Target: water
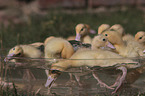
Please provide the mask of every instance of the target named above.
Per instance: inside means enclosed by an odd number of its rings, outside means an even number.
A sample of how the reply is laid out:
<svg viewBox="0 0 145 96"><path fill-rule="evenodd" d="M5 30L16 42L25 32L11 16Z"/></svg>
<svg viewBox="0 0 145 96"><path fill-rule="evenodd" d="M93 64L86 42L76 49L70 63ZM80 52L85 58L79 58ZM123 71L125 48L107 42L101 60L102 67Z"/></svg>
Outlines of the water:
<svg viewBox="0 0 145 96"><path fill-rule="evenodd" d="M27 61L22 63L23 64L18 64L7 62L5 63L3 60L4 57L2 55L1 60L1 65L8 65L4 68L8 68L6 69L1 70L2 78L3 82L9 84L13 87L11 84L14 83L18 92L21 92L29 94L31 93L52 96L101 96L112 95L110 94L114 91L112 89L108 89L100 86L95 78L93 77L92 72L97 73L98 77L104 82L108 85L112 85L115 81L119 74L123 74L122 73L121 71L116 69L116 67L105 67L107 68L93 67L94 68L86 67L72 68L61 73L61 74L56 80L53 84L51 88L46 87L44 86L46 82L47 78L47 76L45 72L45 70L51 68L48 66L48 63L58 62L61 59L55 60L57 59L49 59L46 64L46 62L42 59L35 59L21 58L23 59L27 59ZM131 96L139 94L145 92L145 75L144 70L145 72L144 63L144 57L141 58L132 58L136 61L140 62L142 65L141 67L133 69L128 69L128 74L125 82L123 85L116 94L118 94L122 96ZM70 78L70 73L72 76L71 81Z"/></svg>

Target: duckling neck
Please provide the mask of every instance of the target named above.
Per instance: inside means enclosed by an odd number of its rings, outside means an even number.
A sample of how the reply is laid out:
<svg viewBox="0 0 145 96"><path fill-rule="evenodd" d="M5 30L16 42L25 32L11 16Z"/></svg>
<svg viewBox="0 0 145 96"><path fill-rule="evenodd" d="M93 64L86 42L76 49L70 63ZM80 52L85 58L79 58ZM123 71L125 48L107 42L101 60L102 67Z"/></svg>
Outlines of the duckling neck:
<svg viewBox="0 0 145 96"><path fill-rule="evenodd" d="M124 43L120 44L116 44L114 45L116 49L120 54L122 51L125 52L126 47Z"/></svg>
<svg viewBox="0 0 145 96"><path fill-rule="evenodd" d="M101 47L97 46L92 45L91 49L93 50L97 50Z"/></svg>
<svg viewBox="0 0 145 96"><path fill-rule="evenodd" d="M71 65L69 61L70 60L67 60L63 61L59 61L58 63L52 64L51 69L59 70L60 71L64 71L71 67Z"/></svg>

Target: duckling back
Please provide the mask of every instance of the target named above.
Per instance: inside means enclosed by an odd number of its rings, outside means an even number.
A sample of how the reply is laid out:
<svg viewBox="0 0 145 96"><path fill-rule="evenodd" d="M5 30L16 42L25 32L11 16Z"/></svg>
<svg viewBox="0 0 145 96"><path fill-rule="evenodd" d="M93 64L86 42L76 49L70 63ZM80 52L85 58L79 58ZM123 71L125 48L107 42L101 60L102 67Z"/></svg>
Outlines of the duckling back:
<svg viewBox="0 0 145 96"><path fill-rule="evenodd" d="M62 38L52 38L52 39L48 41L45 47L45 58L69 58L74 52L72 45L66 40Z"/></svg>
<svg viewBox="0 0 145 96"><path fill-rule="evenodd" d="M37 58L39 58L43 56L43 52L42 54L41 50L38 49L31 45L21 45L19 46L23 49L23 53L24 57Z"/></svg>

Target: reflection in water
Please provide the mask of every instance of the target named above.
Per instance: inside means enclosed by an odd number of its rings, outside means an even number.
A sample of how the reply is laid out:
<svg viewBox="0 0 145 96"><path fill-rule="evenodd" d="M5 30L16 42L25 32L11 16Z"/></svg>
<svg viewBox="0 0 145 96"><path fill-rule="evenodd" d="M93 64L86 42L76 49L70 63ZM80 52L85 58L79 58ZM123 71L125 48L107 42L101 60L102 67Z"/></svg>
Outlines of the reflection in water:
<svg viewBox="0 0 145 96"><path fill-rule="evenodd" d="M7 73L6 76L6 80L2 79L4 83L10 84L14 83L18 92L31 93L46 95L46 94L51 96L54 95L59 95L63 96L65 95L82 96L109 95L111 94L112 90L113 89L109 89L99 86L97 80L93 77L96 75L97 77L108 85L112 85L115 81L119 74L121 75L122 73L121 71L116 69L116 67L104 68L95 67L91 68L87 67L71 68L61 73L54 83L51 88L45 87L46 79L47 81L47 76L45 72L45 69L49 69L49 67L46 67L45 62L41 59L37 59L39 60L35 60L32 62L25 62L23 66L21 65L15 65L14 63L6 62L6 64L2 60L1 64L9 65L4 68L8 67ZM145 72L144 74L145 69L144 58L140 58L139 61L142 65L141 67L134 69L132 69L128 70L128 73L125 81L123 85L119 89L117 94L121 94L127 96L134 95L145 92L145 88L142 86L145 86ZM72 75L73 81L70 81L70 75L69 77L70 72ZM3 74L5 74L4 71ZM5 75L2 76L5 77ZM51 62L53 61L52 59Z"/></svg>

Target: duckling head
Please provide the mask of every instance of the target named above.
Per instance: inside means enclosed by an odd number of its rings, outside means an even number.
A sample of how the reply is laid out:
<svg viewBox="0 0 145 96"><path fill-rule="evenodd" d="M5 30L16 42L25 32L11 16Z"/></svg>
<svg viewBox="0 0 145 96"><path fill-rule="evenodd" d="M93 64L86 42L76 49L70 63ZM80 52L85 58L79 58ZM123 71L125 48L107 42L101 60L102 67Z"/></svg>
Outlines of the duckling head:
<svg viewBox="0 0 145 96"><path fill-rule="evenodd" d="M57 78L61 73L61 71L53 69L49 70L49 72L48 77L46 82L45 87L47 87L51 88L52 85Z"/></svg>
<svg viewBox="0 0 145 96"><path fill-rule="evenodd" d="M108 24L103 24L99 26L98 29L98 34L102 34L103 32L110 28L110 25Z"/></svg>
<svg viewBox="0 0 145 96"><path fill-rule="evenodd" d="M14 58L12 57L21 57L23 54L23 50L20 46L16 46L11 49L10 50L6 58L4 59L6 60L10 60Z"/></svg>
<svg viewBox="0 0 145 96"><path fill-rule="evenodd" d="M101 48L108 47L114 49L116 48L108 41L107 37L102 34L98 34L100 35L95 36L93 40L92 41L92 49Z"/></svg>
<svg viewBox="0 0 145 96"><path fill-rule="evenodd" d="M105 35L100 34L100 35L95 36L93 40L92 41L92 47L99 47L97 48L101 47L105 47L107 44L107 39L108 41L107 37L103 36Z"/></svg>
<svg viewBox="0 0 145 96"><path fill-rule="evenodd" d="M145 32L144 31L140 31L136 33L138 34L135 35L135 40L139 42L140 43L145 43Z"/></svg>
<svg viewBox="0 0 145 96"><path fill-rule="evenodd" d="M49 71L47 82L46 81L45 87L47 87L51 88L51 86L57 78L61 73L61 72L66 70L69 66L70 65L66 62L68 61L59 61L59 62L52 64L51 69Z"/></svg>
<svg viewBox="0 0 145 96"><path fill-rule="evenodd" d="M112 29L119 33L119 34L124 35L125 33L124 34L124 29L122 25L118 24L114 24L116 25L111 26L110 30L112 30Z"/></svg>
<svg viewBox="0 0 145 96"><path fill-rule="evenodd" d="M113 30L108 30L104 32L103 31L103 35L107 37L109 42L114 45L118 45L123 43L122 37L121 34L120 34L117 32Z"/></svg>
<svg viewBox="0 0 145 96"><path fill-rule="evenodd" d="M76 32L76 36L75 40L78 41L80 41L81 38L88 34L88 29L86 25L84 24L78 24L75 28Z"/></svg>

